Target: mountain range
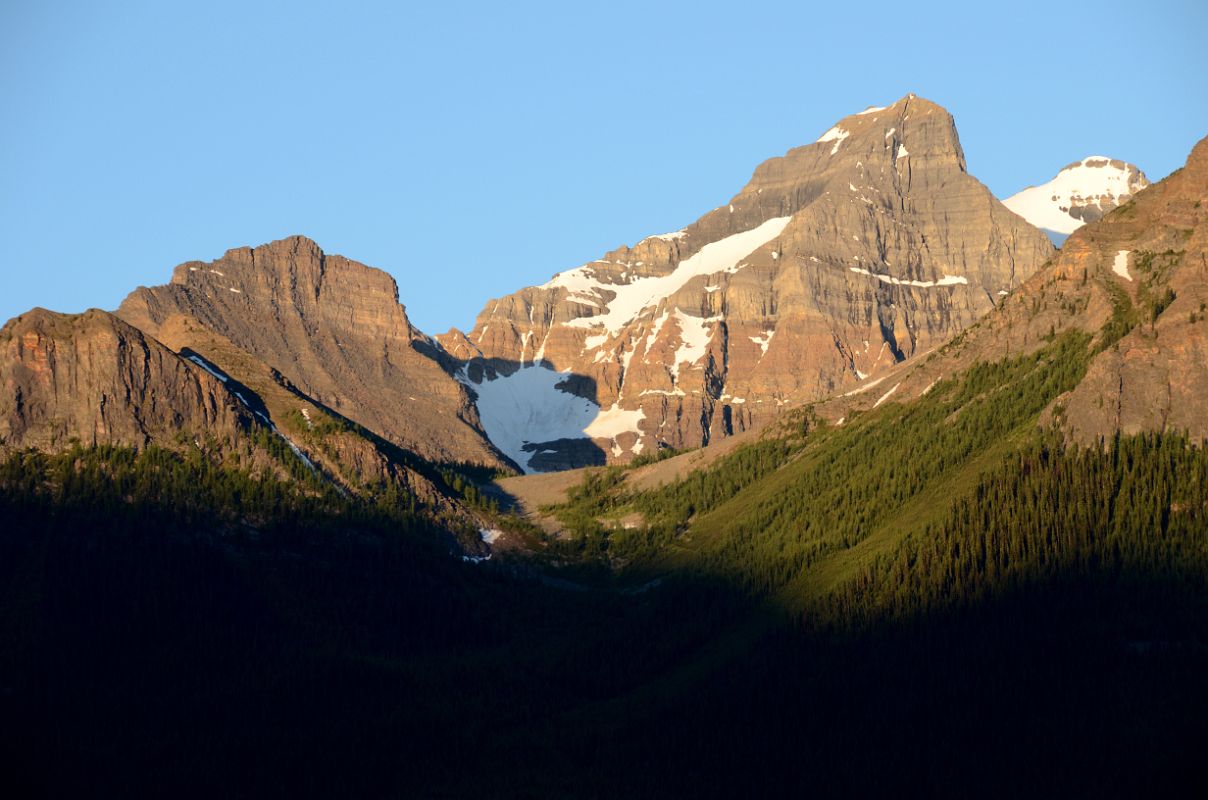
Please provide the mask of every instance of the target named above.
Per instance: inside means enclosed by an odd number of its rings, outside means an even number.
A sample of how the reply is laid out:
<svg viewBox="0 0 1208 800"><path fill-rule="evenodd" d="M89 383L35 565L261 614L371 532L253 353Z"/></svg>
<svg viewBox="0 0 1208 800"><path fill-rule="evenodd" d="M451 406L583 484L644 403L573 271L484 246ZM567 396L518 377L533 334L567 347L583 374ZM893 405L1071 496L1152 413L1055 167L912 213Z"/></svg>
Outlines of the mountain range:
<svg viewBox="0 0 1208 800"><path fill-rule="evenodd" d="M229 252L217 261L180 264L166 286L136 289L114 314L175 352L191 354L238 380L271 395L284 386L304 399L269 409L275 422L313 401L426 460L533 472L626 461L645 453L696 447L765 424L786 409L850 389L959 334L1038 270L1054 251L1038 227L1068 232L1146 185L1141 172L1116 160L1086 159L1040 189L1029 189L1001 203L968 173L952 116L935 104L911 94L886 107L872 107L841 120L814 142L762 163L746 186L728 202L678 232L654 236L486 305L472 331L429 336L411 326L390 276L344 257L328 255L303 236ZM56 434L59 441L146 443L82 418ZM32 425L10 391L0 409L3 442L20 447ZM114 394L90 399L91 414L113 414ZM1067 205L1036 200L1041 189ZM23 403L40 404L24 386Z"/></svg>
<svg viewBox="0 0 1208 800"><path fill-rule="evenodd" d="M14 795L663 797L916 792L932 794L1181 793L1200 784L1199 750L1208 728L1208 214L1208 138L1197 143L1183 168L1152 185L1134 165L1096 155L1071 164L1048 183L1000 201L968 172L952 116L933 102L910 95L841 119L815 141L764 162L733 198L676 232L654 235L486 304L472 329L431 336L412 326L391 276L297 236L177 266L165 285L135 288L114 312L27 311L0 328L0 734L0 766Z"/></svg>

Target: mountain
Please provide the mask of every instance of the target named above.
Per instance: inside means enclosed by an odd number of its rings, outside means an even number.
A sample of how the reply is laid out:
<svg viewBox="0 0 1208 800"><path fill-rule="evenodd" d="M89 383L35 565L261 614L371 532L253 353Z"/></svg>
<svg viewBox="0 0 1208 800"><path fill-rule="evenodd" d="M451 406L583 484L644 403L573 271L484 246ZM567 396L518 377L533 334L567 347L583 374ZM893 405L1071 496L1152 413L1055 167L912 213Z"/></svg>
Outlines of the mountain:
<svg viewBox="0 0 1208 800"><path fill-rule="evenodd" d="M1003 201L1004 205L1050 235L1059 246L1067 236L1086 223L1096 221L1149 185L1148 179L1136 166L1119 160L1098 156L1090 156L1065 167L1050 181L1039 186L1028 187Z"/></svg>
<svg viewBox="0 0 1208 800"><path fill-rule="evenodd" d="M438 338L448 352L466 363L463 381L476 392L479 416L492 442L530 472L627 459L665 447L695 447L765 423L787 405L823 398L936 346L968 327L1044 263L1054 250L1045 236L1001 204L968 172L952 118L942 107L912 94L885 108L871 108L843 119L813 143L761 164L747 185L728 202L680 231L654 236L488 304L468 334L453 330Z"/></svg>
<svg viewBox="0 0 1208 800"><path fill-rule="evenodd" d="M293 237L254 248L235 248L213 262L188 262L175 268L169 285L138 289L125 299L115 314L176 350L187 348L228 371L247 357L268 367L311 400L430 461L503 467L507 464L484 436L469 392L452 376L453 364L436 343L409 323L394 280L386 273L337 255L327 255L310 239Z"/></svg>
<svg viewBox="0 0 1208 800"><path fill-rule="evenodd" d="M1075 230L1054 259L1002 302L998 309L927 360L861 386L860 393L839 398L821 407L830 418L845 417L848 408L866 408L886 398L876 384L889 388L896 401L919 396L927 387L976 363L1034 352L1063 332L1078 331L1095 337L1096 347L1084 378L1048 410L1073 441L1089 444L1119 433L1136 434L1145 431L1188 434L1194 441L1208 438L1208 231L1208 139L1197 143L1183 168L1131 198L1094 224Z"/></svg>
<svg viewBox="0 0 1208 800"><path fill-rule="evenodd" d="M85 445L135 445L175 441L182 435L230 442L251 422L252 412L229 393L221 380L188 364L169 349L111 314L95 309L80 315L64 315L37 308L10 321L0 331L0 447L60 450L77 441Z"/></svg>
<svg viewBox="0 0 1208 800"><path fill-rule="evenodd" d="M75 316L36 309L11 320L0 333L0 455L28 448L50 453L100 447L204 453L220 466L294 481L294 491L334 491L346 497L386 495L411 499L408 506L450 527L477 531L480 515L471 510L474 494L456 486L457 475L386 441L303 394L278 373L240 351L193 335L231 368L229 372L187 346L178 353L114 315L95 309ZM478 547L475 536L466 539L471 551Z"/></svg>
<svg viewBox="0 0 1208 800"><path fill-rule="evenodd" d="M811 225L864 219L824 184L808 204L714 239L680 260L727 299L719 329L742 317L744 276L761 269L782 288L790 254L822 253L801 270L820 327L825 301L906 311L890 332L934 335L937 345L859 379L846 374L828 397L810 383L767 424L658 461L514 477L486 486L489 472L428 460L353 419L354 414L441 453L437 421L406 422L388 391L395 377L430 393L433 412L477 401L482 427L533 422L570 435L591 412L591 375L564 373L499 356L456 359L404 324L391 282L295 239L180 268L172 286L135 292L122 312L157 334L101 311L66 316L35 309L0 328L0 739L0 767L15 796L122 794L141 796L597 797L879 795L907 785L930 795L1187 795L1202 785L1202 744L1208 735L1208 337L1208 138L1177 172L1076 232L1044 265L996 290L997 260L973 248L963 273L937 271L970 218L1018 228L1043 251L1045 238L950 169L939 174L970 192L945 214L917 211L948 196L919 183L883 226L911 245L906 273L824 260L853 245L847 227L825 239ZM585 336L602 336L633 280L605 292L584 269ZM823 160L884 133L859 129L884 108L847 120L799 158ZM531 469L583 458L618 435L523 449ZM498 413L556 392L560 383L584 405L532 420ZM692 286L639 311L677 327ZM341 380L371 363L379 346L391 364L344 392ZM763 171L753 195L736 197L735 215L778 190ZM943 311L957 333L945 342L923 322ZM910 97L909 123L939 119ZM927 143L910 133L899 169ZM781 353L788 363L818 364L817 353ZM550 327L550 347L569 336L566 321ZM476 348L475 339L449 334L448 347ZM839 291L839 280L868 280L861 291ZM545 289L563 314L565 286ZM671 362L686 381L699 367Z"/></svg>

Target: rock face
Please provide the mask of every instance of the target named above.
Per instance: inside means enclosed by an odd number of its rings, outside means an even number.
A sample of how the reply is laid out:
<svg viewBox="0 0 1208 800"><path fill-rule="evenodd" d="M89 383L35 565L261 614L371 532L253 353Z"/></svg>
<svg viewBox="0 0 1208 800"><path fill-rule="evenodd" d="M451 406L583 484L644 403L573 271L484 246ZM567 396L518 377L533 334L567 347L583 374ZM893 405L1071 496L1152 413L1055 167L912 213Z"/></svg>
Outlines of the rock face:
<svg viewBox="0 0 1208 800"><path fill-rule="evenodd" d="M868 409L893 390L894 401L915 398L937 379L959 372L974 363L1033 352L1055 335L1073 329L1092 334L1095 353L1079 386L1053 403L1043 420L1059 422L1070 440L1091 446L1118 433L1131 434L1147 431L1186 433L1195 441L1208 441L1208 138L1197 144L1183 169L1142 191L1128 203L1072 234L1057 257L956 342L922 363L901 368L873 390L834 399L818 410L835 421L857 408ZM1113 329L1123 336L1106 338Z"/></svg>
<svg viewBox="0 0 1208 800"><path fill-rule="evenodd" d="M1051 256L1053 249L1045 235L1000 204L982 184L968 175L952 117L940 106L911 94L886 108L872 108L842 120L814 143L765 162L735 198L680 231L648 238L487 305L468 334L452 331L439 339L449 352L465 362L485 428L496 445L529 470L589 457L623 461L660 446L692 447L763 423L787 403L814 400L854 385L963 331ZM559 456L577 435L579 455ZM581 450L584 435L595 443L592 453Z"/></svg>
<svg viewBox="0 0 1208 800"><path fill-rule="evenodd" d="M398 300L397 285L388 274L339 256L325 254L314 242L303 237L293 237L255 248L235 248L213 263L191 262L176 267L169 285L135 290L119 307L118 316L177 349L188 347L219 364L231 360L229 348L234 348L271 367L310 398L403 447L433 461L505 466L504 461L482 434L470 394L451 374L454 364L432 340L412 326ZM227 350L215 351L215 342L221 342Z"/></svg>
<svg viewBox="0 0 1208 800"><path fill-rule="evenodd" d="M1132 206L1121 209L1088 232L1086 244L1096 253L1100 273L1127 295L1137 324L1117 345L1096 356L1078 388L1064 401L1066 425L1072 438L1085 444L1118 431L1129 434L1146 430L1186 432L1199 441L1208 440L1208 303L1208 181L1208 141L1198 143L1183 169L1139 195Z"/></svg>
<svg viewBox="0 0 1208 800"><path fill-rule="evenodd" d="M289 474L271 452L257 443L256 433L277 435L312 472L348 493L380 494L384 489L414 498L413 508L460 529L475 530L481 523L430 465L342 419L300 393L272 369L243 352L211 340L212 349L236 369L230 372L188 348L179 353L115 316L96 309L74 316L36 309L9 321L0 331L0 452L26 448L55 452L77 443L85 446L112 445L140 448L152 445L178 450L199 447L227 463L286 478Z"/></svg>
<svg viewBox="0 0 1208 800"><path fill-rule="evenodd" d="M80 315L67 315L36 309L11 320L0 332L0 446L59 450L75 439L86 445L103 444L142 446L152 442L173 442L181 433L196 434L231 441L251 422L251 413L233 398L218 379L190 365L161 344L107 312L93 310Z"/></svg>
<svg viewBox="0 0 1208 800"><path fill-rule="evenodd" d="M1003 201L1007 207L1050 235L1058 243L1084 224L1096 221L1149 185L1148 179L1136 166L1117 159L1098 156L1091 156L1066 166L1050 181L1039 186L1027 188Z"/></svg>

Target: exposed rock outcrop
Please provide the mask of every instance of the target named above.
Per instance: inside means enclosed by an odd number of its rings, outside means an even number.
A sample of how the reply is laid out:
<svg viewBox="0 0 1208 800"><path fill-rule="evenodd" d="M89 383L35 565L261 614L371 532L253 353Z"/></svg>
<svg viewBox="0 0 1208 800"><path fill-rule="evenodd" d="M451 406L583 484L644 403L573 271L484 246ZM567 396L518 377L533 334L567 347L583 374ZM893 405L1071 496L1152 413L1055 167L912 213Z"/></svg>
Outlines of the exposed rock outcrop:
<svg viewBox="0 0 1208 800"><path fill-rule="evenodd" d="M153 442L172 443L181 433L231 441L251 422L251 412L235 400L217 378L191 366L166 347L111 314L96 309L77 316L36 309L13 319L0 330L0 446L60 450L76 440L85 445L101 444L143 446Z"/></svg>
<svg viewBox="0 0 1208 800"><path fill-rule="evenodd" d="M466 361L488 434L509 454L524 446L548 454L569 423L582 421L575 400L585 397L595 410L579 428L609 460L623 460L659 446L693 447L767 421L782 405L816 399L845 389L961 332L1043 264L1054 250L1045 235L1003 206L968 172L951 115L935 104L911 95L886 108L873 108L844 119L813 143L761 164L746 187L729 202L679 232L651 237L487 305L468 335L454 330L440 338L449 353ZM531 425L524 440L505 421L526 415L526 394L498 390L492 383L538 383L519 374L538 364L578 377L553 393L532 396L532 406L566 405L567 414L551 426ZM519 457L524 467L540 469L542 464Z"/></svg>
<svg viewBox="0 0 1208 800"><path fill-rule="evenodd" d="M310 239L293 237L254 248L235 248L213 263L191 262L176 267L169 285L135 290L115 313L176 349L188 347L220 363L230 355L213 351L217 339L278 371L307 396L397 444L432 461L469 462L501 467L505 463L482 434L470 393L451 374L454 364L432 340L411 325L398 298L396 282L386 273L336 255L327 255Z"/></svg>
<svg viewBox="0 0 1208 800"><path fill-rule="evenodd" d="M1208 141L1197 143L1184 168L1146 189L1102 219L1075 231L1055 259L960 339L919 363L901 368L874 387L870 381L865 392L835 399L818 408L823 416L838 420L855 408L870 408L892 388L894 401L915 398L939 378L953 375L974 363L1033 352L1064 331L1079 330L1092 335L1094 352L1085 376L1073 391L1059 398L1046 413L1044 422L1056 421L1072 440L1090 446L1115 435L1154 431L1186 433L1195 441L1208 441Z"/></svg>

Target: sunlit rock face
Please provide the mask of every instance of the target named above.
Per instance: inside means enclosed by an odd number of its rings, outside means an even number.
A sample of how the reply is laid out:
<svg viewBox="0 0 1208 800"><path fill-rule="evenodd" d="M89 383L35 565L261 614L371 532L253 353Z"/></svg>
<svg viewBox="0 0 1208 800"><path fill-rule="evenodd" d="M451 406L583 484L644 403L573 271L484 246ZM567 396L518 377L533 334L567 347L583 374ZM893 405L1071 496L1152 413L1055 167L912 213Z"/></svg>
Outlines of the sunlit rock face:
<svg viewBox="0 0 1208 800"><path fill-rule="evenodd" d="M434 341L410 324L391 275L340 256L325 254L316 243L304 237L293 237L257 247L232 249L214 262L188 262L175 268L170 284L136 290L123 301L117 315L175 348L188 347L221 363L214 341L247 354L280 373L284 379L308 396L389 440L434 461L478 463L496 467L507 464L483 434L470 391L454 377L458 367Z"/></svg>
<svg viewBox="0 0 1208 800"><path fill-rule="evenodd" d="M968 172L952 117L940 106L910 94L886 108L872 108L842 119L815 142L760 164L749 183L732 199L681 230L653 236L487 304L468 334L454 330L438 338L448 352L466 363L463 381L479 395L478 412L502 432L492 439L509 454L527 445L543 459L516 457L526 469L573 465L576 459L551 457L575 427L595 444L590 457L622 462L660 447L692 447L764 423L782 407L840 392L961 332L1049 258L1054 249L1044 233L1008 210ZM557 425L519 432L535 406L565 408ZM494 387L499 380L525 387L519 394ZM516 377L530 370L553 371L554 377Z"/></svg>
<svg viewBox="0 0 1208 800"><path fill-rule="evenodd" d="M220 379L190 365L166 347L112 315L97 309L72 316L36 309L13 319L0 330L0 448L35 448L54 452L74 444L141 446L174 443L181 436L196 436L221 442L233 441L250 422L252 413L227 392Z"/></svg>
<svg viewBox="0 0 1208 800"><path fill-rule="evenodd" d="M814 410L834 422L880 403L891 390L894 402L907 402L926 392L935 382L961 373L974 365L1035 352L1065 332L1080 331L1088 337L1090 360L1085 374L1073 390L1057 398L1040 417L1042 426L1056 425L1070 441L1093 447L1101 446L1117 433L1128 435L1151 431L1186 435L1198 443L1208 439L1208 202L1208 138L1195 146L1183 168L1144 190L1115 211L1074 231L1055 257L959 339L932 357L904 366L878 386L829 400Z"/></svg>

